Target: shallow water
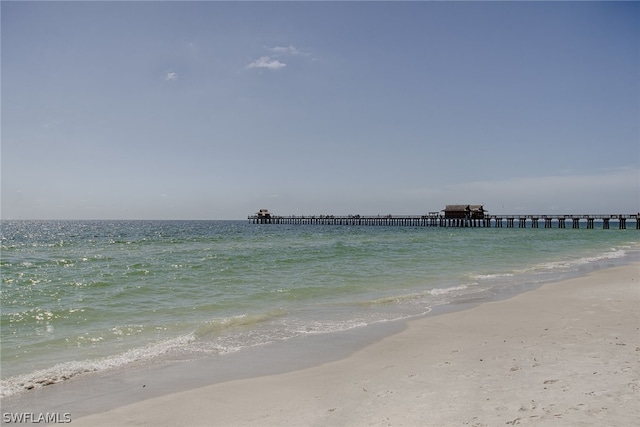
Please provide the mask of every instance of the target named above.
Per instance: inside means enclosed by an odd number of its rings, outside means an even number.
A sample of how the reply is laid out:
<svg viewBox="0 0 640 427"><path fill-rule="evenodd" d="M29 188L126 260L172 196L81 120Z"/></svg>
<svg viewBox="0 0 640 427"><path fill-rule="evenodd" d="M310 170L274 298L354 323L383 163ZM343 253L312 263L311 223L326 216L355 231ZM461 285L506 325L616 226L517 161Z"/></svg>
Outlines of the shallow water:
<svg viewBox="0 0 640 427"><path fill-rule="evenodd" d="M256 225L241 221L2 221L2 394L9 395L90 371L102 371L164 357L190 357L232 353L245 348L302 336L328 333L417 316L451 303L489 299L599 268L639 259L640 234L637 230L525 229L283 225Z"/></svg>

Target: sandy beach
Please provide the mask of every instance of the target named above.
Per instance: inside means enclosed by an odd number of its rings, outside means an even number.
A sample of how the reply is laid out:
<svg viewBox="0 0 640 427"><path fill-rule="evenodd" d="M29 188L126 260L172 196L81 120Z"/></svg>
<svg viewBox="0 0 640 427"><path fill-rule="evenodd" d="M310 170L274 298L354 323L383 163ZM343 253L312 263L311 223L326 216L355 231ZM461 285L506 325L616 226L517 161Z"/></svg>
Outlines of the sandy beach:
<svg viewBox="0 0 640 427"><path fill-rule="evenodd" d="M592 272L586 276L547 285L506 300L484 303L466 310L431 316L410 322L405 330L358 351L346 358L311 368L282 374L227 382L154 398L74 420L72 425L83 426L143 425L166 426L184 425L303 426L452 426L456 425L485 426L512 425L621 426L640 425L640 263Z"/></svg>

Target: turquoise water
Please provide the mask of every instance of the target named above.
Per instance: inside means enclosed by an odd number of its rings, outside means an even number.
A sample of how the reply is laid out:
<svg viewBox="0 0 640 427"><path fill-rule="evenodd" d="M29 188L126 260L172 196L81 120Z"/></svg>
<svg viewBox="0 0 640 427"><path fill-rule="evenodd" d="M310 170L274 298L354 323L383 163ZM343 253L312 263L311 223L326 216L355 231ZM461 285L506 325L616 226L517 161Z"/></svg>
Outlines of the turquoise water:
<svg viewBox="0 0 640 427"><path fill-rule="evenodd" d="M2 221L1 358L3 395L10 395L86 372L101 371L164 357L194 357L229 353L302 335L330 333L424 314L438 306L489 298L639 258L640 232L630 223L627 230L577 229L531 229L386 227L366 226L261 225L238 221Z"/></svg>

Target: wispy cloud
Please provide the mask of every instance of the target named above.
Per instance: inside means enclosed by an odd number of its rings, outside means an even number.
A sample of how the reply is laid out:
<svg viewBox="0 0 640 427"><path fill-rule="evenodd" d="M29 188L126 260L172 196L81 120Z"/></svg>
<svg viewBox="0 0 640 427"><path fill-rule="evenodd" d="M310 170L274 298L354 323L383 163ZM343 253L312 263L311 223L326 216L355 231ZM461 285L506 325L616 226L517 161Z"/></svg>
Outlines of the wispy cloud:
<svg viewBox="0 0 640 427"><path fill-rule="evenodd" d="M176 81L178 78L178 74L174 72L168 72L165 77L165 81Z"/></svg>
<svg viewBox="0 0 640 427"><path fill-rule="evenodd" d="M263 46L269 53L269 55L262 56L249 64L246 68L253 69L251 68L278 70L288 66L284 61L287 57L301 56L308 57L310 54L299 49L291 44L287 46L279 46L271 47Z"/></svg>
<svg viewBox="0 0 640 427"><path fill-rule="evenodd" d="M49 129L58 127L63 124L63 120L53 118L55 119L49 119L44 122L41 126L46 129Z"/></svg>
<svg viewBox="0 0 640 427"><path fill-rule="evenodd" d="M283 46L278 46L271 48L269 49L276 54L285 55L298 55L303 54L300 50L295 47L291 45L285 47Z"/></svg>
<svg viewBox="0 0 640 427"><path fill-rule="evenodd" d="M277 59L272 58L269 56L262 56L248 65L247 64L247 68L264 68L272 70L277 70L286 67L286 63L281 62Z"/></svg>

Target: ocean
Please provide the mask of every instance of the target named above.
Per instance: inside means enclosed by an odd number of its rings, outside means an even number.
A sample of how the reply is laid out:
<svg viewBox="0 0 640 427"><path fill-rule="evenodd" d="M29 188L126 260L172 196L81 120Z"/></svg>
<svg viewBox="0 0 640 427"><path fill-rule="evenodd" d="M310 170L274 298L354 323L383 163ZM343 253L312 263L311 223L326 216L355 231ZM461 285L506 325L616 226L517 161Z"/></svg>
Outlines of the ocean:
<svg viewBox="0 0 640 427"><path fill-rule="evenodd" d="M261 225L241 221L1 221L1 394L8 397L83 374L88 375L142 363L153 363L160 358L193 358L226 355L302 336L333 333L426 315L435 309L501 298L547 283L640 259L640 234L633 223L622 229L557 229L401 227L393 226Z"/></svg>

